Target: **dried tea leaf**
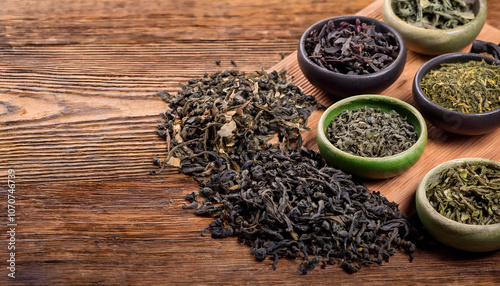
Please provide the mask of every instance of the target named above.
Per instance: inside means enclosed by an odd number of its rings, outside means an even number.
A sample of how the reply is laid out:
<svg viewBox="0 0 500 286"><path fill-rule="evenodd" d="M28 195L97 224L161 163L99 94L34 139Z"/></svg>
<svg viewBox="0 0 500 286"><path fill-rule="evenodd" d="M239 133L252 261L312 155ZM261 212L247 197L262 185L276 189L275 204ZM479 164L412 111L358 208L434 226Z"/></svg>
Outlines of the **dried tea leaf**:
<svg viewBox="0 0 500 286"><path fill-rule="evenodd" d="M470 12L461 12L457 11L456 13L455 11L455 14L465 19L470 20L474 19L475 17L474 13Z"/></svg>
<svg viewBox="0 0 500 286"><path fill-rule="evenodd" d="M429 7L430 3L429 0L420 0L420 6L424 9L428 7Z"/></svg>

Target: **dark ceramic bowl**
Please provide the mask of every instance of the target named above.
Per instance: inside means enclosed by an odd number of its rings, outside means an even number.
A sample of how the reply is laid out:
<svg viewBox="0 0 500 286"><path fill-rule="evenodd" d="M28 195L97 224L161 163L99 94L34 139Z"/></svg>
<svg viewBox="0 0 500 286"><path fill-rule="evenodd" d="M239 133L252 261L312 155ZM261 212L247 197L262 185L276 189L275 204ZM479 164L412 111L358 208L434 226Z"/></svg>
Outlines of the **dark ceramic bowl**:
<svg viewBox="0 0 500 286"><path fill-rule="evenodd" d="M384 0L382 7L383 20L397 30L402 35L409 49L418 53L429 55L438 55L446 53L456 52L473 42L483 27L487 16L487 0L467 0L467 2L474 1L473 10L475 14L475 18L467 24L459 26L457 28L445 30L437 29L428 29L417 27L407 23L401 19L394 13L393 6L393 0Z"/></svg>
<svg viewBox="0 0 500 286"><path fill-rule="evenodd" d="M464 113L447 109L435 103L429 99L421 89L420 84L424 75L431 70L439 68L442 63L459 62L466 62L472 60L481 61L483 59L490 64L495 63L500 64L494 59L484 55L469 53L451 53L438 56L430 60L420 67L415 76L413 82L413 97L417 107L422 114L429 122L438 127L449 132L465 135L478 135L488 133L493 131L500 126L500 108L484 113Z"/></svg>
<svg viewBox="0 0 500 286"><path fill-rule="evenodd" d="M500 162L479 158L465 158L448 161L437 166L428 172L422 179L417 188L416 195L416 207L418 215L423 224L431 235L439 241L449 246L466 251L477 252L483 252L492 251L500 249L500 223L487 225L471 225L462 223L446 218L434 209L427 198L426 191L431 184L435 182L443 171L458 165L462 167L465 163L472 164L477 164L496 168L500 168Z"/></svg>
<svg viewBox="0 0 500 286"><path fill-rule="evenodd" d="M341 98L359 94L374 93L378 93L391 85L401 74L406 63L407 51L405 43L403 39L397 31L387 24L370 17L356 16L341 16L322 20L316 23L307 29L303 34L299 43L297 55L299 67L304 75L309 81L313 85L327 94ZM395 37L400 48L398 56L389 66L382 70L371 74L363 75L348 75L331 71L318 65L309 59L305 49L305 40L313 30L320 30L328 21L333 20L336 26L343 21L354 24L357 18L363 23L376 26L376 31L384 33L392 33Z"/></svg>
<svg viewBox="0 0 500 286"><path fill-rule="evenodd" d="M426 145L427 139L427 127L424 119L417 109L405 102L388 96L368 94L353 96L343 99L330 106L322 115L318 124L317 135L317 142L320 153L331 166L342 170L347 173L351 174L360 178L377 179L382 179L396 176L404 172L413 166L421 156ZM416 143L408 149L400 153L391 156L381 157L362 157L345 152L339 149L332 144L327 137L326 131L332 120L344 110L351 110L365 106L375 108L379 108L385 112L396 111L415 127L415 131L418 135L418 139Z"/></svg>

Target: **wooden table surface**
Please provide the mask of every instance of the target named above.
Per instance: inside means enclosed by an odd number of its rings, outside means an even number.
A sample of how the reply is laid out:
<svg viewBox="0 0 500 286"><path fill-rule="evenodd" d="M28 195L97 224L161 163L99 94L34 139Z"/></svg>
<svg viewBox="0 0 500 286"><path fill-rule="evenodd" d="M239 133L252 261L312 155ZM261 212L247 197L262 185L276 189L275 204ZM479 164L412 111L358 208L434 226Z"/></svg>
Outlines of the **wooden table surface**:
<svg viewBox="0 0 500 286"><path fill-rule="evenodd" d="M304 276L297 275L298 261L280 260L276 271L271 270L272 261L256 262L245 245L239 244L235 238L216 240L198 233L211 219L195 217L191 211L182 210L185 194L199 188L190 177L179 174L175 168L168 168L158 176L151 176L152 158L165 155L165 143L154 133L167 104L153 94L159 91L176 92L180 83L208 72L235 69L250 72L273 67L296 50L299 37L306 28L318 20L337 15L354 14L371 4L372 0L287 1L275 0L192 1L122 0L95 1L55 0L26 1L3 0L0 11L0 192L0 285L73 285L268 284L429 284L500 284L500 252L478 254L466 253L443 247L432 250L418 249L411 264L406 255L398 253L381 266L368 266L352 276L335 266L315 270ZM489 0L487 24L500 30L500 1ZM13 175L15 200L8 201L9 174ZM15 278L9 277L10 269L11 251L15 254Z"/></svg>

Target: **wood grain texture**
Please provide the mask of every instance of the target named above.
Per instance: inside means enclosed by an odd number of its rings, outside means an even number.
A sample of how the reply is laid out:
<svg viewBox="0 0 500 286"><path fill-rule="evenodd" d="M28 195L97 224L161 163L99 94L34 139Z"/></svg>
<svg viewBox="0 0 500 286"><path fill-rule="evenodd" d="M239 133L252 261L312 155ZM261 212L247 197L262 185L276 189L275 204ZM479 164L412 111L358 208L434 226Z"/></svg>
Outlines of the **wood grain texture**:
<svg viewBox="0 0 500 286"><path fill-rule="evenodd" d="M297 274L298 261L281 260L276 271L271 270L272 261L256 262L249 253L249 247L240 244L233 238L218 240L200 236L199 231L211 221L181 209L185 194L198 189L195 181L170 167L158 176L150 176L152 157L165 156L165 144L154 132L167 105L153 94L162 90L176 92L180 83L208 72L229 69L252 71L291 64L300 35L311 24L326 17L355 13L372 4L372 0L287 1L273 0L196 1L118 0L48 0L38 1L2 0L0 15L0 268L0 285L106 285L253 284L381 284L500 284L500 253L473 254L460 252L444 247L434 250L418 250L412 264L404 254L396 254L387 265L367 267L355 275L347 275L337 265L315 270L304 277ZM442 133L432 128L430 149L450 145L459 154L484 156L498 159L498 154L489 147L498 133L472 139ZM16 279L7 278L7 169L16 170ZM451 154L432 154L426 150L416 169L423 170L447 158ZM489 0L488 22L490 28L500 29L500 2ZM369 182L370 187L387 189L388 198L404 201L389 180L385 182ZM398 179L402 190L412 189L421 171ZM402 81L386 92L401 91L409 87L409 81ZM410 74L421 59L417 59L404 73ZM363 12L379 17L375 6ZM297 78L297 84L307 88L307 83ZM308 146L315 148L313 140L309 139ZM483 36L497 35L491 30ZM288 71L297 73L292 64ZM280 53L288 56L283 62Z"/></svg>

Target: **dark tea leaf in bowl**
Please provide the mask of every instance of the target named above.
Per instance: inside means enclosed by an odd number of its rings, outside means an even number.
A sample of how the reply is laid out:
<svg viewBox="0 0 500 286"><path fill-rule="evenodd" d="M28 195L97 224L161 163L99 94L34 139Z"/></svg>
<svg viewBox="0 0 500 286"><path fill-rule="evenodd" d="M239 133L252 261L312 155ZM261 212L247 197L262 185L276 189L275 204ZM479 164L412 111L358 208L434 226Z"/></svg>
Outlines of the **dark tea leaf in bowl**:
<svg viewBox="0 0 500 286"><path fill-rule="evenodd" d="M427 188L426 194L432 206L443 216L461 223L480 225L496 224L500 223L500 169L478 164L473 165L467 162L462 165L457 165L442 171L438 179Z"/></svg>
<svg viewBox="0 0 500 286"><path fill-rule="evenodd" d="M379 108L371 108L365 106L351 110L347 109L343 111L332 120L328 127L326 132L327 137L334 146L341 150L357 156L366 157L380 157L391 156L402 152L408 149L416 143L418 139L418 135L414 130L414 126L407 122L405 118L395 111L384 112Z"/></svg>

